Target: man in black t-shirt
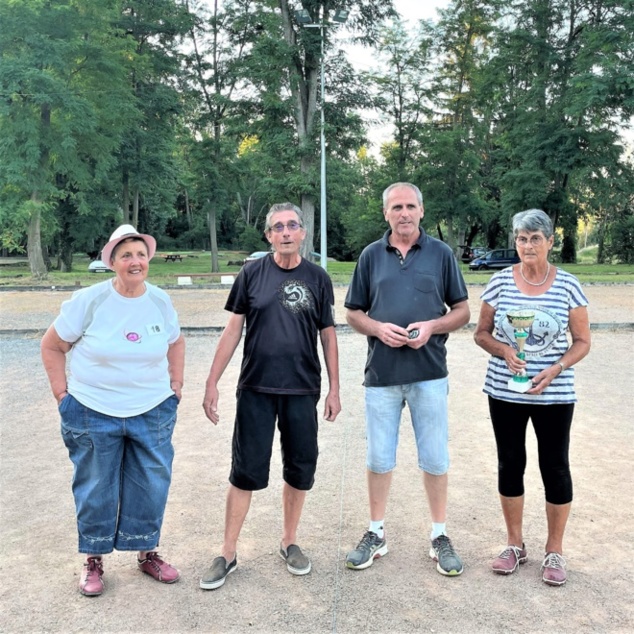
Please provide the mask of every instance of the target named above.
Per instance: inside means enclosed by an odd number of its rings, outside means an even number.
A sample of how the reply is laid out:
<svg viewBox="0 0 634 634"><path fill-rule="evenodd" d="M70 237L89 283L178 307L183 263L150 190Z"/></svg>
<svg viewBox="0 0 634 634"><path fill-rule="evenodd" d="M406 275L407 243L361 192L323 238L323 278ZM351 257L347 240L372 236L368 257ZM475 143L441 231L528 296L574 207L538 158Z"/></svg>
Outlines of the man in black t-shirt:
<svg viewBox="0 0 634 634"><path fill-rule="evenodd" d="M235 281L225 307L232 315L220 338L207 381L203 407L206 415L214 424L218 423L218 382L236 350L246 323L243 357L237 392L237 402L232 451L232 465L226 504L225 530L222 551L200 581L200 587L209 590L220 587L237 565L237 541L251 502L252 492L267 487L276 420L280 431L283 461L283 497L284 527L279 552L291 574L304 575L311 571L311 563L296 543L296 534L306 494L313 486L318 453L317 438L318 423L316 406L320 396L321 374L317 343L320 337L329 381L329 390L325 400L324 417L333 422L341 409L339 395L338 354L333 311L334 294L330 278L324 270L300 257L300 248L306 234L300 208L287 202L271 207L266 219L265 236L272 246L272 254L245 265Z"/></svg>

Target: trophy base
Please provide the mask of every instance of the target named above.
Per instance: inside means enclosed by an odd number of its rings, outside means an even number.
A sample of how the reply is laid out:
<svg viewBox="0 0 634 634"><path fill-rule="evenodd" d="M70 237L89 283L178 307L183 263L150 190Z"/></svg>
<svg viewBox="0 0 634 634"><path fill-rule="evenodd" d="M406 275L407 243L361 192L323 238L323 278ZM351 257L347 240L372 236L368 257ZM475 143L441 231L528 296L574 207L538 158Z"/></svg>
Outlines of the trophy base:
<svg viewBox="0 0 634 634"><path fill-rule="evenodd" d="M533 387L532 381L529 379L519 381L515 378L511 378L508 382L508 386L509 390L519 393L525 393Z"/></svg>

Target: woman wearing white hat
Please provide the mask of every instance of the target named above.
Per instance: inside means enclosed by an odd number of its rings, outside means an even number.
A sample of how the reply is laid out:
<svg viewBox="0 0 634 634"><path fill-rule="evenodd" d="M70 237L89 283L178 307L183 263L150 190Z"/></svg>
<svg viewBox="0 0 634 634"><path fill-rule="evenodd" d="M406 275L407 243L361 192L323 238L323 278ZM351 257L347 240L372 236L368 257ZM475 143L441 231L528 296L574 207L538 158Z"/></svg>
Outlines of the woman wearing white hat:
<svg viewBox="0 0 634 634"><path fill-rule="evenodd" d="M99 596L103 591L103 556L114 549L139 552L138 568L160 582L172 583L178 580L180 572L158 556L157 549L171 478L174 451L171 440L183 383L185 345L175 311L167 294L146 281L150 261L157 248L153 236L138 233L132 225L122 225L112 235L102 252L102 259L115 274L114 278L75 292L70 300L63 302L59 315L43 337L41 347L44 366L61 415L61 432L74 468L72 487L75 500L79 538L79 552L87 555L80 581L80 592L87 596ZM66 356L70 350L68 374L66 370Z"/></svg>

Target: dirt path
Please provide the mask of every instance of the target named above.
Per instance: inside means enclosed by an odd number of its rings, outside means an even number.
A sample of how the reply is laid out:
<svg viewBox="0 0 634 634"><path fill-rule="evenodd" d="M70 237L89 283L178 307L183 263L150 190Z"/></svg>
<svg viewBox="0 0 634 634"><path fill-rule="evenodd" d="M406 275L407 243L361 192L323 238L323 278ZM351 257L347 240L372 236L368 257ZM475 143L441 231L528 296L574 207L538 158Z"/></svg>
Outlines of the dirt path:
<svg viewBox="0 0 634 634"><path fill-rule="evenodd" d="M46 329L58 314L61 303L70 297L72 291L45 291L0 291L0 311L1 321L0 328L9 330L31 328ZM168 291L179 314L181 324L185 327L222 327L227 323L228 315L224 308L229 288L198 289L182 288L170 288ZM583 287L589 301L589 315L591 323L634 323L634 285L598 285ZM469 302L471 310L471 322L476 324L479 313L480 305L479 297L483 290L484 286L469 286ZM347 287L339 286L335 288L335 304L338 323L345 323L344 301Z"/></svg>
<svg viewBox="0 0 634 634"><path fill-rule="evenodd" d="M72 469L59 435L57 412L39 360L38 337L1 336L0 351L3 369L0 482L0 572L0 632L225 632L229 633L488 632L631 632L634 628L631 492L634 488L631 411L632 331L594 332L592 354L576 369L579 397L570 452L576 493L565 546L569 564L569 584L553 589L539 582L539 567L545 535L543 497L533 437L530 433L525 532L530 561L509 579L491 574L487 565L504 543L503 522L497 499L495 449L484 396L480 391L487 357L464 330L449 340L451 452L449 532L466 565L461 578L449 579L438 574L427 555L429 524L410 425L404 423L387 519L390 554L365 571L355 572L343 568L344 553L355 545L366 526L362 368L365 352L364 338L349 332L339 334L343 411L336 423L320 422L320 461L315 489L309 494L300 529L300 542L313 561L313 571L305 577L290 576L276 552L281 532L279 454L274 452L271 487L256 494L239 543L239 567L222 589L206 593L198 588L199 576L217 553L221 542L239 354L232 361L222 381L219 426L214 428L201 414L202 391L217 335L188 337L186 384L174 441L176 449L173 483L167 508L161 550L182 572L181 582L165 587L136 571L132 553L116 553L106 558L106 593L98 599L81 598L76 589L81 560L76 553L75 519L70 484ZM57 310L60 294L36 293L10 305L4 292L0 297L2 324L28 322L44 328ZM173 296L185 323L207 325L218 318L208 292L176 291ZM591 310L612 322L632 322L630 286ZM20 306L31 305L19 321ZM596 303L601 293L589 294Z"/></svg>

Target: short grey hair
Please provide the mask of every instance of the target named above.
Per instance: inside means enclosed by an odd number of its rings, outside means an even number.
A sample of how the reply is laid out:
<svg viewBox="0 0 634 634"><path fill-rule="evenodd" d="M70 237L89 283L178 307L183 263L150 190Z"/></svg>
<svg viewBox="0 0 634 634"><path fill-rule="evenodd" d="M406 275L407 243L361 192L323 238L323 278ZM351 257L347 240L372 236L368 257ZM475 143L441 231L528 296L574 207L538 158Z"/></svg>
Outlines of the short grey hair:
<svg viewBox="0 0 634 634"><path fill-rule="evenodd" d="M513 236L516 238L520 231L533 232L541 232L547 240L553 235L554 231L552 222L549 216L543 210L535 209L525 210L514 215L512 221Z"/></svg>
<svg viewBox="0 0 634 634"><path fill-rule="evenodd" d="M284 211L292 211L296 213L298 217L299 222L302 227L304 226L302 209L292 203L288 202L284 202L282 203L273 204L269 210L266 216L265 223L265 232L271 231L271 226L270 222L273 215L276 213Z"/></svg>
<svg viewBox="0 0 634 634"><path fill-rule="evenodd" d="M422 207L423 203L423 197L422 193L419 188L415 185L411 183L407 182L397 182L388 186L384 191L382 196L383 206L384 209L387 208L387 203L389 195L393 190L399 188L403 187L407 187L413 190L417 197L418 202Z"/></svg>

